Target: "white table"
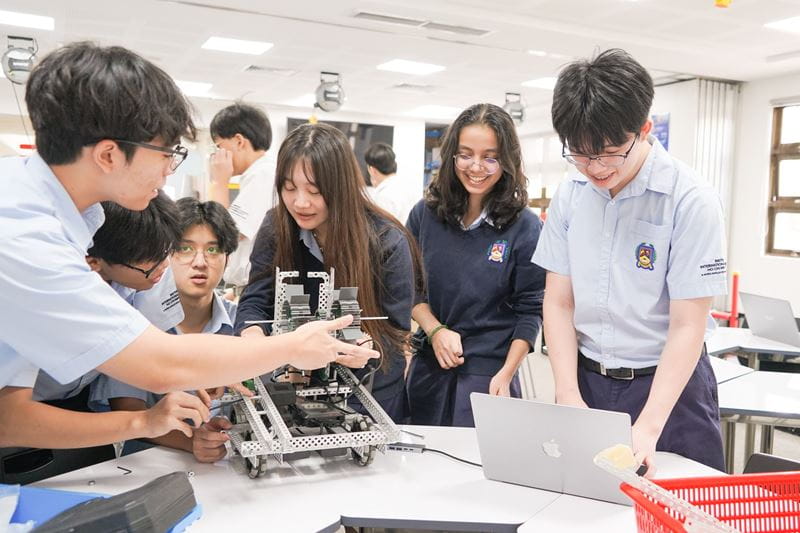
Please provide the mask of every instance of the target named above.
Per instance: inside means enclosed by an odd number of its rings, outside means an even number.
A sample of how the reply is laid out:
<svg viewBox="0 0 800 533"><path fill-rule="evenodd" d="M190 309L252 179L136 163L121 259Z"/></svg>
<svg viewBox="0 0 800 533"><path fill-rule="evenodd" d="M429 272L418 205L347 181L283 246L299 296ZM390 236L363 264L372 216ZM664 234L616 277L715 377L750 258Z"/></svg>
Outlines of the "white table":
<svg viewBox="0 0 800 533"><path fill-rule="evenodd" d="M739 364L736 362L729 361L712 355L709 357L712 369L715 375L716 381L718 385L754 372L753 368Z"/></svg>
<svg viewBox="0 0 800 533"><path fill-rule="evenodd" d="M556 532L561 533L583 533L589 531L596 533L620 533L637 531L633 507L604 502L567 495L563 495L520 527L518 531L522 533ZM659 452L656 459L658 478L668 478L710 476L722 475L719 471L671 453Z"/></svg>
<svg viewBox="0 0 800 533"><path fill-rule="evenodd" d="M197 499L203 507L203 517L191 527L191 532L224 531L241 528L287 532L334 531L341 525L512 532L524 524L528 531L580 530L592 509L599 509L595 518L622 525L633 532L635 525L631 508L504 483L486 480L481 469L428 452L422 454L387 451L386 455L378 455L371 466L360 468L347 459L324 460L317 457L280 465L272 461L265 477L253 480L238 470L238 463L226 460L213 465L198 464L186 453L159 447L46 480L36 485L50 488L114 494L139 486L160 475L177 470L194 472L191 478ZM471 461L479 461L474 429L411 426L408 430L426 435L425 444ZM713 474L713 470L673 454L657 453L660 477ZM537 526L540 514L545 521L558 521L557 529ZM133 471L126 475L120 466ZM559 508L569 511L554 515Z"/></svg>
<svg viewBox="0 0 800 533"><path fill-rule="evenodd" d="M716 355L727 352L742 352L748 357L748 366L758 371L759 363L758 354L764 354L781 357L792 356L800 356L800 347L786 344L754 335L746 328L739 328L719 327L706 342L707 350L710 355Z"/></svg>
<svg viewBox="0 0 800 533"><path fill-rule="evenodd" d="M267 475L254 481L236 469L238 465L230 461L222 461L214 465L199 464L187 453L159 447L45 480L36 485L43 487L114 494L137 487L158 476L176 470L193 471L192 482L198 502L203 506L203 515L190 531L227 531L237 528L255 529L286 532L335 531L340 525L472 530L477 531L513 531L558 497L556 493L486 480L481 469L432 453L403 453L392 451L377 455L372 465L361 468L345 458L324 460L316 457L279 465L271 460ZM412 426L409 430L425 435L426 445L472 461L479 461L474 429ZM127 476L118 466L133 470Z"/></svg>
<svg viewBox="0 0 800 533"><path fill-rule="evenodd" d="M771 453L775 425L800 427L800 374L779 372L757 371L721 384L718 389L720 412L726 426L726 447L731 446L730 457L726 456L727 466L730 473L732 466L733 446L732 442L735 435L735 422L742 422L748 425L748 434L753 433L755 425L762 425L761 452ZM753 453L754 443L748 436L745 452L745 460Z"/></svg>

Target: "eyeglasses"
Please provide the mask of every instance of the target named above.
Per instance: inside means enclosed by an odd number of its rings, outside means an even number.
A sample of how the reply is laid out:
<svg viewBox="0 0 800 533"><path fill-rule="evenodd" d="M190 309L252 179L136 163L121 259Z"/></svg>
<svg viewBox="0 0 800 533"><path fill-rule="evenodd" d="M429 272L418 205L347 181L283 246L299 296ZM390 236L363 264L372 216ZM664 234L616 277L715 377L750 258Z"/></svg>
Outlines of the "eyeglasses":
<svg viewBox="0 0 800 533"><path fill-rule="evenodd" d="M568 162L578 167L588 167L592 160L596 160L601 166L614 168L622 166L632 150L636 142L638 135L635 135L633 141L627 151L623 154L607 155L591 156L579 154L566 153L564 144L562 147L562 157Z"/></svg>
<svg viewBox="0 0 800 533"><path fill-rule="evenodd" d="M146 270L142 269L142 268L125 263L120 263L120 265L137 271L144 275L145 279L149 279L149 276L159 268L166 261L169 256L169 251L165 251L163 258L154 264L150 269Z"/></svg>
<svg viewBox="0 0 800 533"><path fill-rule="evenodd" d="M178 145L174 148L163 147L145 143L132 141L121 139L110 139L118 143L123 143L173 155L169 167L171 172L173 172L181 165L188 155L188 148Z"/></svg>
<svg viewBox="0 0 800 533"><path fill-rule="evenodd" d="M202 253L206 261L219 260L224 257L225 254L221 248L217 246L209 246L204 249L197 249L188 245L180 245L173 251L173 256L179 263L186 264L191 263L195 258L198 253Z"/></svg>
<svg viewBox="0 0 800 533"><path fill-rule="evenodd" d="M454 157L456 167L461 170L468 170L476 163L487 172L491 174L495 173L500 167L499 159L486 157L487 158L478 159L466 154L456 154Z"/></svg>

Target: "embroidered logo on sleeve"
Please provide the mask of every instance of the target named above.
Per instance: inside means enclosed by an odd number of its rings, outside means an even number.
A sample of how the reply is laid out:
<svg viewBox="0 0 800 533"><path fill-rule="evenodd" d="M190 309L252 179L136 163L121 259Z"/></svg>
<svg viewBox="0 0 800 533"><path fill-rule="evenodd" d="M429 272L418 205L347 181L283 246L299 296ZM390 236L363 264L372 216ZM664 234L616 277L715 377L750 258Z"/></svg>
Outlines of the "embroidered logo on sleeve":
<svg viewBox="0 0 800 533"><path fill-rule="evenodd" d="M488 259L491 262L503 263L507 255L509 247L508 246L508 242L505 240L500 240L494 242L490 247L487 253Z"/></svg>
<svg viewBox="0 0 800 533"><path fill-rule="evenodd" d="M656 252L652 243L640 243L637 248L636 251L637 268L654 271L654 266L656 259Z"/></svg>
<svg viewBox="0 0 800 533"><path fill-rule="evenodd" d="M727 270L727 264L725 258L717 258L710 262L700 265L700 273L701 277L717 275L722 275L726 274Z"/></svg>

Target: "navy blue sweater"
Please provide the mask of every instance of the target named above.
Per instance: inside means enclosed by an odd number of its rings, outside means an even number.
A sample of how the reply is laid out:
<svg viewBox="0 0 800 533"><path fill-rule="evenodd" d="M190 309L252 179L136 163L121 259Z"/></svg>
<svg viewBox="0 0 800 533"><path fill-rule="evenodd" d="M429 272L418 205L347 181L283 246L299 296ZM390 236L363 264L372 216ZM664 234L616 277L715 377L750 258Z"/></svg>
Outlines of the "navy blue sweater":
<svg viewBox="0 0 800 533"><path fill-rule="evenodd" d="M372 219L381 238L382 250L375 260L383 259L379 298L383 312L394 326L404 330L410 330L411 310L414 297L414 280L410 248L404 233L383 219ZM274 256L276 248L273 211L269 211L265 217L256 237L251 258L251 271L250 280L240 299L236 316L235 330L237 335L246 327L244 321L272 319L274 315ZM384 354L389 360L388 371L378 370L374 375L372 395L380 404L403 392L405 361L402 353L395 351ZM305 292L310 295L310 306L312 314L317 311L319 298L319 279L307 279L306 272L326 271L324 265L300 242L302 264L298 266ZM263 325L266 334L270 332L268 325ZM355 375L362 376L363 371L357 371ZM288 280L296 284L301 280Z"/></svg>
<svg viewBox="0 0 800 533"><path fill-rule="evenodd" d="M491 376L497 373L504 364L512 339L523 339L533 346L541 324L545 270L530 262L541 231L541 221L526 208L515 222L502 229L497 229L485 220L477 228L467 231L439 219L433 210L420 201L411 211L407 223L408 228L417 240L422 252L427 281L427 296L418 296L418 301L428 302L436 319L461 335L465 363L456 370L467 374ZM431 347L419 352L433 357Z"/></svg>

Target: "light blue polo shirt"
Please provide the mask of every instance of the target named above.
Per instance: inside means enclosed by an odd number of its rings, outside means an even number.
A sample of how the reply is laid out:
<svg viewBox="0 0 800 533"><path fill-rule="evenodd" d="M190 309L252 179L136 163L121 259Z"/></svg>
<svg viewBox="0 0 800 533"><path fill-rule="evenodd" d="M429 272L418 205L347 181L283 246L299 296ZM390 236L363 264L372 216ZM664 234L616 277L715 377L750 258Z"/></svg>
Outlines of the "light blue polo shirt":
<svg viewBox="0 0 800 533"><path fill-rule="evenodd" d="M102 207L96 203L80 213L65 189L40 157L36 155L28 158L13 157L0 159L0 309L4 310L0 324L0 386L33 387L40 367L61 383L70 382L100 365L121 351L144 332L150 323L117 295L111 287L89 268L85 258L94 233L104 222Z"/></svg>
<svg viewBox="0 0 800 533"><path fill-rule="evenodd" d="M174 277L171 269L167 268L158 283L148 290L138 291L115 282L110 284L116 293L137 310L152 324L159 329L166 331L172 329L185 319ZM40 371L33 389L33 399L37 401L46 401L66 399L74 396L81 392L83 388L92 383L101 374L96 370L91 370L76 380L63 384L59 383L52 377L44 371Z"/></svg>
<svg viewBox="0 0 800 533"><path fill-rule="evenodd" d="M670 156L654 138L650 136L651 149L637 176L612 199L608 191L596 187L577 171L560 185L550 204L546 222L532 261L549 271L570 277L575 301L574 323L580 351L586 356L604 364L608 368L642 368L657 364L667 338L670 301L727 294L725 227L722 207L718 195L708 184L700 182L691 168ZM713 331L715 324L709 315L705 337Z"/></svg>
<svg viewBox="0 0 800 533"><path fill-rule="evenodd" d="M91 384L89 403L90 408L96 411L108 411L110 398L137 398L145 402L148 408L156 404L163 396L137 388L104 375L100 375L98 379ZM212 306L212 316L200 333L207 334L233 335L233 325L235 318L236 304L221 297L214 291ZM182 334L177 325L166 332L173 334Z"/></svg>

